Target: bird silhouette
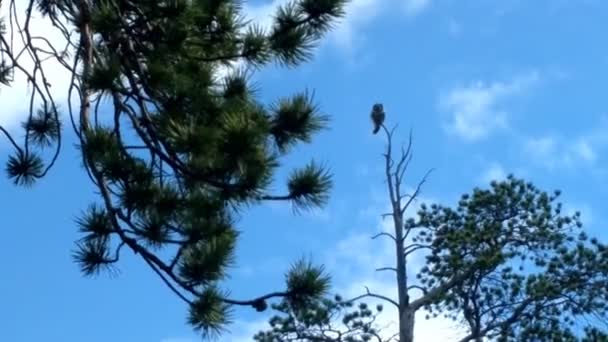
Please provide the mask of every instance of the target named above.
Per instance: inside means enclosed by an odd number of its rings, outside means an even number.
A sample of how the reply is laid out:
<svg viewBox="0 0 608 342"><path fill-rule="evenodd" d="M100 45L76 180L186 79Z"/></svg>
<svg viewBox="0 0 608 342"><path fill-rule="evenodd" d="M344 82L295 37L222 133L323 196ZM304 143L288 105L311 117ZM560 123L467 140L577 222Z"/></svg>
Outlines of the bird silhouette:
<svg viewBox="0 0 608 342"><path fill-rule="evenodd" d="M381 127L385 119L385 113L383 108L383 104L377 103L373 105L371 114L371 118L373 122L374 126L373 134L377 134Z"/></svg>

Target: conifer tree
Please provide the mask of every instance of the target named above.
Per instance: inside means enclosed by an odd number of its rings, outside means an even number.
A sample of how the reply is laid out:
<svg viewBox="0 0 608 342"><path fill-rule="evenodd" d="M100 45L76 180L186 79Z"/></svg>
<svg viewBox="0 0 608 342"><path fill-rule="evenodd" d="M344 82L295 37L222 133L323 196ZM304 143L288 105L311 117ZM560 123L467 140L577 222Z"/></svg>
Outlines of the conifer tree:
<svg viewBox="0 0 608 342"><path fill-rule="evenodd" d="M82 236L75 247L74 258L86 276L118 267L121 255L131 250L190 308L188 323L205 335L220 332L230 320L230 311L235 305L248 306L263 312L269 299L281 299L297 305L325 293L329 280L323 269L308 262L296 262L287 275L286 289L247 300L233 299L222 285L233 262L238 239L238 220L245 207L268 201L290 201L297 210L325 205L331 185L329 170L314 160L292 171L282 194L268 193L282 159L298 144L310 142L314 134L326 126L329 118L321 113L310 92L304 91L269 104L260 103L250 81L251 71L274 63L286 67L295 67L311 58L314 46L344 13L345 0L295 0L277 8L269 30L246 19L241 0L2 0L0 5L8 10L8 18L3 18L0 39L0 87L10 87L16 74L29 79L31 108L23 125L24 141L17 140L7 128L0 126L0 131L14 148L5 168L9 178L17 185L30 186L50 171L60 152L65 117L76 135L84 169L99 192L99 201L90 205L76 222ZM54 82L47 68L49 59L57 62L71 77L69 88L50 91ZM65 38L59 43L46 39L45 32L35 32L31 19L38 14ZM68 103L61 105L53 95L60 91L69 94Z"/></svg>
<svg viewBox="0 0 608 342"><path fill-rule="evenodd" d="M582 226L579 213L565 214L558 199L561 191L550 193L538 189L534 184L510 175L504 180L490 182L488 189L476 188L469 194L463 194L455 207L436 204L422 204L414 217L408 217L406 212L417 200L427 175L410 193L405 191L404 177L412 158L412 135L406 146L395 153L393 142L394 129L389 130L382 124L387 141L383 161L390 211L381 215L392 221L393 230L380 232L372 238L387 238L395 248L395 263L377 270L394 274L397 293L375 293L372 288L356 298L338 301L326 298L321 307L317 302L309 307L302 307L289 311L279 306L277 315L270 320L270 329L258 333L256 337L259 342L299 341L345 342L350 341L390 341L411 342L415 340L414 330L416 313L425 310L431 320L440 316L451 318L466 332L457 342L499 341L504 342L529 341L608 341L608 246L587 235ZM377 315L362 315L350 307L336 304L359 302L371 297L378 298L395 309L396 316L384 318L398 323L398 331L382 331L376 323ZM329 312L332 317L357 318L357 325L365 330L347 334L327 334L336 331L350 331L349 320L328 320ZM414 256L419 261L412 263Z"/></svg>

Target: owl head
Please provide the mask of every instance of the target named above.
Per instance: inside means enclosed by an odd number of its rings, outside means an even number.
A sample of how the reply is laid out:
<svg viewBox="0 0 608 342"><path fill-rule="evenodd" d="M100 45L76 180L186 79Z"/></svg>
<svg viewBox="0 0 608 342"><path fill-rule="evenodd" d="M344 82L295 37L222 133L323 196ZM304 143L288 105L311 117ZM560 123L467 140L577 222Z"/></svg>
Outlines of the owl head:
<svg viewBox="0 0 608 342"><path fill-rule="evenodd" d="M373 105L373 109L371 109L375 112L383 112L383 105L381 103L377 103Z"/></svg>

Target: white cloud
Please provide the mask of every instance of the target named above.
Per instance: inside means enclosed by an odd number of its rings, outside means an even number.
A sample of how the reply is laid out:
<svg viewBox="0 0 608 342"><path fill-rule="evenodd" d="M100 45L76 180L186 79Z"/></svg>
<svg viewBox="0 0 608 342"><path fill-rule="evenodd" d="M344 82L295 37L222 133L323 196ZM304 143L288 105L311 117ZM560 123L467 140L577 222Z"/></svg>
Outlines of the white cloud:
<svg viewBox="0 0 608 342"><path fill-rule="evenodd" d="M350 270L349 275L342 274L343 278L335 288L336 292L341 294L345 298L352 298L363 294L368 287L372 292L394 298L397 293L395 281L386 277L373 276L373 265L364 263L365 259L379 262L384 258L384 264L389 264L391 253L382 253L383 257L378 257L378 244L370 239L364 239L357 234L345 238L340 244L342 247L341 251L350 248L354 254L366 255L355 260L342 259L342 264L338 267L344 267L346 263L352 263L359 266ZM430 341L445 342L457 340L465 334L458 326L456 322L443 317L438 317L427 320L425 317L427 312L421 309L416 315L416 320L414 333L416 341ZM373 298L365 298L365 302L372 307L382 303L384 309L375 322L380 331L380 335L387 340L398 331L398 312L395 306L381 300ZM260 330L269 330L268 317L254 321L236 321L231 327L230 341L239 342L251 341L251 337ZM341 325L338 320L336 326Z"/></svg>
<svg viewBox="0 0 608 342"><path fill-rule="evenodd" d="M536 165L549 169L553 169L559 166L570 165L572 156L558 149L556 140L552 137L548 136L543 137L538 137L528 138L524 143L523 149L524 155L531 159Z"/></svg>
<svg viewBox="0 0 608 342"><path fill-rule="evenodd" d="M0 85L0 102L2 106L0 113L0 125L7 127L11 130L15 128L18 123L24 120L29 111L29 99L32 89L23 73L16 70L10 87ZM70 81L70 76L63 67L54 59L50 59L41 63L47 80L52 85L51 93L57 103L64 109L67 102L67 87ZM35 11L30 22L30 31L33 36L43 36L56 47L64 47L66 41L60 32L52 26L48 19L43 18L39 13ZM29 2L25 0L15 0L19 21L22 26L25 17L24 13ZM5 19L6 31L6 37L10 37L11 29L8 21L9 15L9 7L7 3L0 7L0 16ZM18 61L26 70L32 70L34 63L28 53L23 53ZM15 31L14 51L20 51L24 46L18 33ZM46 49L46 44L38 40L35 46ZM39 97L35 104L41 103Z"/></svg>
<svg viewBox="0 0 608 342"><path fill-rule="evenodd" d="M373 292L395 299L397 295L396 281L393 273L387 272L376 272L376 268L394 265L394 245L390 239L383 237L374 240L370 237L379 232L393 232L393 227L390 218L382 219L379 214L389 211L386 196L382 198L378 192L372 201L369 208L359 216L362 222L372 222L376 229L371 228L352 230L340 240L329 250L322 254L322 260L333 280L334 290L345 298L351 298L365 293L367 287ZM415 337L417 341L436 341L441 342L458 340L464 333L453 320L441 317L425 319L427 312L422 310L416 314ZM372 307L382 302L384 309L376 321L383 337L393 336L398 331L398 312L393 305L374 298L366 298L365 301ZM229 340L237 342L250 341L254 333L269 328L266 318L250 322L238 322L231 327L234 332ZM414 270L410 272L411 280L423 261L423 256L419 255L409 260L409 266ZM421 202L432 203L430 198L421 197L417 203L408 212L407 217L413 216ZM418 295L413 293L414 298Z"/></svg>
<svg viewBox="0 0 608 342"><path fill-rule="evenodd" d="M390 239L383 237L376 240L371 239L373 232L364 233L357 232L346 237L337 243L336 248L328 252L328 268L336 280L337 292L341 294L346 298L351 298L363 294L367 287L372 292L396 299L397 293L395 274L389 271L377 272L374 270L379 267L390 267L395 264L394 255L394 245ZM414 334L417 341L453 341L464 335L464 331L458 327L456 322L443 317L424 319L428 312L421 310L417 312ZM370 305L374 306L381 303L384 308L377 321L378 325L381 329L381 335L385 338L392 336L398 331L398 312L395 306L378 299L368 298L364 300ZM410 280L414 278L415 274L422 264L423 260L423 255L415 255L408 262ZM389 218L378 223L381 231L389 232L394 230ZM413 300L418 294L414 293Z"/></svg>
<svg viewBox="0 0 608 342"><path fill-rule="evenodd" d="M377 14L381 1L377 0L353 0L347 6L346 15L330 34L330 39L341 47L350 47L355 38L355 32L357 27L365 22L373 19ZM246 16L267 30L271 28L273 17L278 6L283 6L291 0L273 0L264 3L253 5L248 2L245 7Z"/></svg>
<svg viewBox="0 0 608 342"><path fill-rule="evenodd" d="M453 320L447 318L441 317L432 318L427 320L425 316L429 313L425 310L421 310L416 313L415 321L414 336L416 341L434 341L441 342L456 341L464 335L464 331L461 330ZM351 283L350 286L343 288L340 292L346 298L352 298L365 292L367 286L372 292L395 298L397 291L395 281L380 281L374 278L368 279L359 279ZM398 311L396 307L379 299L367 299L364 301L373 308L378 304L382 304L383 310L376 320L377 325L380 329L380 335L386 340L398 332Z"/></svg>
<svg viewBox="0 0 608 342"><path fill-rule="evenodd" d="M253 22L267 30L270 29L275 11L278 6L282 6L289 2L288 0L273 0L269 2L268 1L263 4L257 4L253 5L250 1L246 2L244 8L244 13L246 14L247 18L253 20Z"/></svg>
<svg viewBox="0 0 608 342"><path fill-rule="evenodd" d="M556 143L554 138L547 136L543 137L531 138L527 141L524 148L526 153L531 153L537 156L547 157L555 154L556 150Z"/></svg>
<svg viewBox="0 0 608 342"><path fill-rule="evenodd" d="M375 20L386 11L394 7L403 6L405 15L411 17L419 14L430 5L430 0L351 0L346 6L346 14L329 34L328 41L332 43L341 50L351 51L355 46L360 44L361 40L365 38L362 28ZM244 7L248 17L254 20L265 28L269 28L272 23L272 18L278 5L286 4L290 0L272 0L264 3L255 5L248 4Z"/></svg>
<svg viewBox="0 0 608 342"><path fill-rule="evenodd" d="M366 221L373 217L376 229L364 229L352 231L341 240L336 243L334 248L326 252L325 263L334 280L337 291L347 299L365 293L366 286L373 292L395 299L397 295L396 280L393 272L387 271L376 272L377 268L394 266L395 262L394 245L391 239L383 236L373 240L372 236L380 232L386 232L394 234L394 227L391 217L381 218L380 214L391 211L386 196L375 192L370 196L372 200L370 206L361 213L360 217ZM441 317L425 319L427 312L422 310L416 314L415 337L417 341L451 341L458 340L464 333L453 320ZM391 336L397 332L398 326L398 313L395 307L391 304L374 299L367 299L367 303L374 306L381 302L385 309L379 317L377 323L382 329L384 337ZM415 279L415 275L424 262L424 253L414 254L408 260L408 275L411 279ZM414 217L421 203L438 203L432 197L420 196L417 201L410 206L406 213L405 217ZM411 193L413 189L409 188L406 192ZM413 298L420 294L413 293Z"/></svg>
<svg viewBox="0 0 608 342"><path fill-rule="evenodd" d="M360 278L365 278L374 277L377 268L389 266L393 264L392 259L394 255L394 246L388 238L382 236L372 241L372 237L376 232L368 230L360 230L351 232L341 240L336 243L332 249L325 252L324 263L332 276L339 285L343 283L352 283L353 277Z"/></svg>
<svg viewBox="0 0 608 342"><path fill-rule="evenodd" d="M584 139L580 139L574 146L576 154L582 159L588 162L592 162L596 160L597 156L594 146L588 141Z"/></svg>
<svg viewBox="0 0 608 342"><path fill-rule="evenodd" d="M341 49L351 49L362 36L361 27L376 19L382 12L391 6L397 5L401 0L354 0L348 3L345 17L329 35L328 40ZM0 125L10 128L14 128L16 124L24 119L28 111L28 104L27 97L31 91L23 74L17 72L12 87L0 86L0 103L2 103L2 110L0 114ZM70 79L70 75L60 64L53 60L47 60L43 65L47 77L52 85L52 95L64 109L67 102L67 89ZM274 0L255 5L246 2L245 11L247 17L267 28L271 25L273 16L278 5L286 3L290 0ZM30 24L33 35L43 36L55 46L65 46L64 37L50 23L48 19L43 18L36 11ZM405 0L404 4L407 14L412 15L420 13L424 8L428 7L429 0ZM23 54L20 63L29 70L34 64L27 54ZM16 0L17 12L22 15L27 5L28 0ZM8 6L0 6L0 15L8 19ZM16 38L15 51L21 49L23 44ZM11 27L7 27L7 35Z"/></svg>
<svg viewBox="0 0 608 342"><path fill-rule="evenodd" d="M270 328L267 317L263 319L258 319L255 321L243 321L237 320L230 328L231 331L226 335L230 335L230 341L235 342L251 342L254 335L260 331L267 330Z"/></svg>
<svg viewBox="0 0 608 342"><path fill-rule="evenodd" d="M492 163L482 174L480 178L480 183L486 187L490 182L495 180L498 181L505 179L507 175L503 167L498 163Z"/></svg>
<svg viewBox="0 0 608 342"><path fill-rule="evenodd" d="M338 48L351 50L361 44L366 38L363 28L383 15L387 14L396 7L402 7L405 16L409 18L419 15L430 6L431 0L353 0L347 5L346 14L342 21L329 36L330 41L337 45Z"/></svg>
<svg viewBox="0 0 608 342"><path fill-rule="evenodd" d="M539 166L552 170L559 168L570 167L584 165L593 165L598 157L598 150L604 146L606 142L596 139L589 135L582 135L573 139L568 139L549 135L529 138L524 142L523 149L524 155L528 156L534 162Z"/></svg>
<svg viewBox="0 0 608 342"><path fill-rule="evenodd" d="M386 194L383 199L373 192L371 205L362 211L360 217L364 220L373 222L373 227L364 229L353 230L341 240L336 243L334 248L326 252L325 263L333 274L349 283L352 275L371 279L380 274L374 270L378 268L395 266L394 242L387 236L379 236L373 240L372 237L380 233L388 233L394 236L394 224L391 216L381 216L391 211ZM422 203L430 204L439 202L430 197L421 194L413 201L404 214L405 219L415 217ZM413 253L408 259L409 269L415 271L422 265L425 256L420 253ZM413 194L413 188L406 188L404 193ZM414 277L416 272L409 275Z"/></svg>
<svg viewBox="0 0 608 342"><path fill-rule="evenodd" d="M385 6L388 1L372 0L354 0L347 5L346 14L341 23L337 25L334 31L330 33L330 40L340 48L347 49L351 49L359 43L358 39L361 39L361 33L359 29L377 18L381 13L382 6Z"/></svg>
<svg viewBox="0 0 608 342"><path fill-rule="evenodd" d="M440 96L439 103L440 110L448 115L449 119L445 126L446 131L470 142L481 140L494 131L508 127L508 111L502 106L506 100L522 93L540 80L539 72L534 71L515 77L507 82L500 81L486 82L479 80L473 82L468 85L455 87Z"/></svg>

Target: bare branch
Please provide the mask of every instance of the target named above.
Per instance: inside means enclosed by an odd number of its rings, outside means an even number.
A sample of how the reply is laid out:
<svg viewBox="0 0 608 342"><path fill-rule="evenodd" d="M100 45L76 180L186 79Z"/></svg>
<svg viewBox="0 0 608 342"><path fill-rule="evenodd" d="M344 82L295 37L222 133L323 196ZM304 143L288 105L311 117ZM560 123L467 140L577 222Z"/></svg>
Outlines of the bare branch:
<svg viewBox="0 0 608 342"><path fill-rule="evenodd" d="M413 243L414 244L410 244L404 248L404 256L407 256L418 250L423 249L431 249L432 247L431 245L427 245L423 244Z"/></svg>
<svg viewBox="0 0 608 342"><path fill-rule="evenodd" d="M384 236L391 238L394 241L396 241L396 238L391 234L387 232L381 232L371 237L373 240L379 237Z"/></svg>
<svg viewBox="0 0 608 342"><path fill-rule="evenodd" d="M185 302L191 305L192 305L192 301L187 298L173 285L157 267L156 265L146 258L144 256L144 260L149 266L161 279L172 292L174 293L181 299Z"/></svg>
<svg viewBox="0 0 608 342"><path fill-rule="evenodd" d="M408 200L405 205L401 208L401 214L404 214L407 209L408 209L410 205L417 197L420 193L422 186L426 181L431 172L435 171L433 170L435 169L431 168L425 174L422 179L418 184L414 193L410 195Z"/></svg>
<svg viewBox="0 0 608 342"><path fill-rule="evenodd" d="M11 143L16 150L21 154L23 154L23 150L21 148L16 142L11 135L5 128L0 125L0 130L7 138Z"/></svg>
<svg viewBox="0 0 608 342"><path fill-rule="evenodd" d="M395 301L392 299L382 295L376 294L371 292L367 286L365 286L366 292L365 294L357 296L353 298L346 301L347 302L354 302L360 299L367 297L371 297L381 299L385 301L394 305L395 307L399 308L399 304Z"/></svg>
<svg viewBox="0 0 608 342"><path fill-rule="evenodd" d="M380 215L382 219L384 219L389 216L393 216L393 213L391 212L389 213L384 213Z"/></svg>
<svg viewBox="0 0 608 342"><path fill-rule="evenodd" d="M412 139L413 133L411 128L410 130L408 142L407 147L405 151L402 145L402 149L400 161L399 161L394 174L395 180L396 189L399 193L403 179L404 174L408 167L413 155L411 152L412 143Z"/></svg>
<svg viewBox="0 0 608 342"><path fill-rule="evenodd" d="M411 290L417 290L421 291L425 296L427 294L427 290L424 288L420 286L416 285L411 285L407 287L408 293Z"/></svg>

